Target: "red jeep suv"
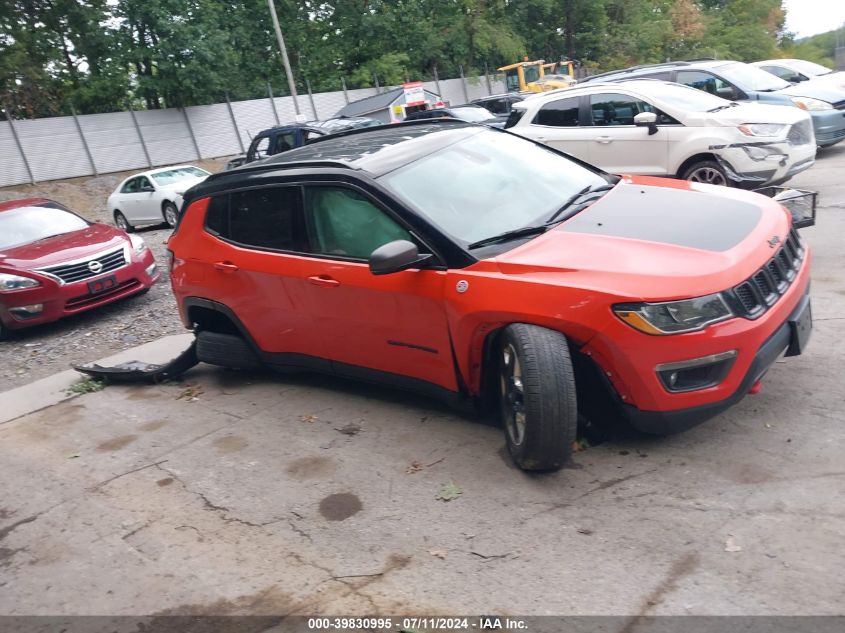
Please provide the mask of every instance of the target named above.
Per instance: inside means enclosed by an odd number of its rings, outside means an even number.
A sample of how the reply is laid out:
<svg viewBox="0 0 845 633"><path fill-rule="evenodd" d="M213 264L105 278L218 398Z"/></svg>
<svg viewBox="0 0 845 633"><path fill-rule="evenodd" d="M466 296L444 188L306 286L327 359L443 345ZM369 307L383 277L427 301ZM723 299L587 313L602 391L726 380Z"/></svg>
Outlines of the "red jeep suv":
<svg viewBox="0 0 845 633"><path fill-rule="evenodd" d="M579 407L612 400L636 428L660 434L681 430L715 415L737 402L757 383L779 355L801 354L810 334L809 250L792 226L790 214L774 200L744 191L672 180L612 176L545 146L486 127L446 120L405 124L340 134L237 170L214 175L187 193L183 216L170 242L173 287L185 325L196 329L198 359L223 366L297 368L323 371L471 401L494 403L502 420L509 449L519 467L536 470L559 468L570 455Z"/></svg>

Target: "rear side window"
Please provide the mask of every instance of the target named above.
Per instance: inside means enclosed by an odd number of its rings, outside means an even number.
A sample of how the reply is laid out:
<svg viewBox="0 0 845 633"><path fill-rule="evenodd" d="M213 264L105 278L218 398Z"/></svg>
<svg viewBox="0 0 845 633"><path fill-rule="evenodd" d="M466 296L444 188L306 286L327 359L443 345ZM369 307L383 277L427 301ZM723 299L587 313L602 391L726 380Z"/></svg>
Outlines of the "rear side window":
<svg viewBox="0 0 845 633"><path fill-rule="evenodd" d="M643 112L656 112L655 108L645 102L624 94L596 94L590 96L590 107L593 126L617 126L621 125L634 126L634 116Z"/></svg>
<svg viewBox="0 0 845 633"><path fill-rule="evenodd" d="M220 237L247 247L288 251L301 251L301 244L298 218L301 204L300 188L296 187L273 187L232 193L227 196L213 197L206 212L206 230Z"/></svg>
<svg viewBox="0 0 845 633"><path fill-rule="evenodd" d="M534 118L533 123L539 125L561 127L573 127L579 125L579 97L572 97L570 98L557 100L543 105Z"/></svg>

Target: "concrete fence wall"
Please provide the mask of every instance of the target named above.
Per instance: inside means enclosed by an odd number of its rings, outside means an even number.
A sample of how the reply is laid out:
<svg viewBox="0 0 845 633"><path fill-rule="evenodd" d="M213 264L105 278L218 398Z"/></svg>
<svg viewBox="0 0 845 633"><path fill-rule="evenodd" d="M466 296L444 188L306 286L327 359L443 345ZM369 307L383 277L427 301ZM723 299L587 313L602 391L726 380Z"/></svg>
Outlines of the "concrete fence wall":
<svg viewBox="0 0 845 633"><path fill-rule="evenodd" d="M268 98L175 109L123 112L0 122L0 187L35 182L154 167L243 153L256 133L278 124L294 121L296 113L291 96L272 98ZM442 96L443 100L455 105L483 96L503 92L504 85L500 78L491 77L489 81L483 77L425 82L425 88ZM330 118L348 102L377 94L377 88L300 95L298 101L301 113L308 119Z"/></svg>

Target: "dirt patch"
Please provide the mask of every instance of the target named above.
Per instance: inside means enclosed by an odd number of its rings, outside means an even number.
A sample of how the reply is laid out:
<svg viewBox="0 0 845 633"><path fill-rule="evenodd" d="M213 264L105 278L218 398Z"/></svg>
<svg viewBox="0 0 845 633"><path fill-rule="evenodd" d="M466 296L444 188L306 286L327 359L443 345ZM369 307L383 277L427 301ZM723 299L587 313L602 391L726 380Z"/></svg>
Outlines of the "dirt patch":
<svg viewBox="0 0 845 633"><path fill-rule="evenodd" d="M215 439L212 444L219 454L227 454L240 451L248 446L248 441L242 437L234 435L229 435Z"/></svg>
<svg viewBox="0 0 845 633"><path fill-rule="evenodd" d="M165 420L156 420L144 424L139 427L142 431L151 432L159 429L167 425L169 423Z"/></svg>
<svg viewBox="0 0 845 633"><path fill-rule="evenodd" d="M362 510L362 504L360 500L356 495L349 493L340 493L330 495L321 500L319 507L320 514L329 521L342 521L356 514Z"/></svg>
<svg viewBox="0 0 845 633"><path fill-rule="evenodd" d="M136 435L124 435L111 439L100 444L95 448L99 452L109 452L118 450L123 448L135 441L139 437Z"/></svg>
<svg viewBox="0 0 845 633"><path fill-rule="evenodd" d="M331 474L335 469L335 464L333 460L327 457L317 456L312 457L305 457L297 459L291 462L286 469L287 473L298 480L311 479Z"/></svg>
<svg viewBox="0 0 845 633"><path fill-rule="evenodd" d="M167 477L156 481L156 484L160 487L165 487L170 485L175 481L172 477Z"/></svg>

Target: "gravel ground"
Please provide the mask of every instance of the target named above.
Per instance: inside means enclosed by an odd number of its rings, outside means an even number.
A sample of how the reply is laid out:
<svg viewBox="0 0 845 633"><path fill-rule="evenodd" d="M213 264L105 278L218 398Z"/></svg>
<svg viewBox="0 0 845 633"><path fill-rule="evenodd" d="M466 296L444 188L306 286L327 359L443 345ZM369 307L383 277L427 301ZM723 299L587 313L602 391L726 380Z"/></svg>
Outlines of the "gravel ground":
<svg viewBox="0 0 845 633"><path fill-rule="evenodd" d="M166 270L161 265L162 277L145 296L131 298L53 323L17 332L11 340L0 343L0 392L68 368L71 364L88 362L130 347L156 339L164 335L183 332ZM80 178L0 189L0 201L37 196L42 196L62 203L92 221L113 223L105 207L106 199L122 179L135 172L125 172L86 178ZM138 229L138 234L145 239L160 266L165 260L166 242L171 231L165 225ZM193 163L211 172L219 171L228 159L223 158Z"/></svg>

